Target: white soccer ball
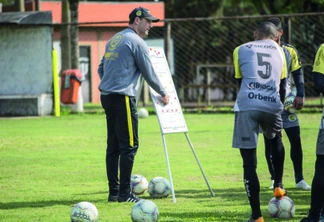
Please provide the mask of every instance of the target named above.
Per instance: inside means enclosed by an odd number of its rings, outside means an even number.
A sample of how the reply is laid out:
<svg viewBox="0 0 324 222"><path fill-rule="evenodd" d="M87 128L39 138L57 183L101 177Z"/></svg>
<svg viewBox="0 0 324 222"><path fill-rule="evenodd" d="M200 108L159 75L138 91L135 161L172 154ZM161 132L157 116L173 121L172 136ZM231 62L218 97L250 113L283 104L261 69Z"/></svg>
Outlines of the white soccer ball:
<svg viewBox="0 0 324 222"><path fill-rule="evenodd" d="M70 214L71 222L97 222L99 217L98 211L95 205L89 202L78 202L73 208Z"/></svg>
<svg viewBox="0 0 324 222"><path fill-rule="evenodd" d="M166 178L162 177L154 177L149 183L148 188L148 192L152 198L163 198L168 197L171 192L171 186L169 182Z"/></svg>
<svg viewBox="0 0 324 222"><path fill-rule="evenodd" d="M131 211L131 218L133 222L157 222L159 218L159 211L155 203L149 200L146 200L142 199L134 205Z"/></svg>
<svg viewBox="0 0 324 222"><path fill-rule="evenodd" d="M290 113L296 113L297 110L293 107L293 103L295 98L295 95L293 93L289 93L286 97L284 101L284 110L285 110Z"/></svg>
<svg viewBox="0 0 324 222"><path fill-rule="evenodd" d="M137 113L138 113L138 117L141 118L146 118L150 115L149 114L147 110L147 109L144 108L140 108Z"/></svg>
<svg viewBox="0 0 324 222"><path fill-rule="evenodd" d="M269 201L268 206L268 211L271 217L276 218L291 218L294 216L295 210L295 205L294 203L289 197L285 196L280 199L277 199L274 197Z"/></svg>
<svg viewBox="0 0 324 222"><path fill-rule="evenodd" d="M131 176L131 189L134 194L139 195L143 194L147 191L148 187L148 182L146 178L143 175L137 174Z"/></svg>

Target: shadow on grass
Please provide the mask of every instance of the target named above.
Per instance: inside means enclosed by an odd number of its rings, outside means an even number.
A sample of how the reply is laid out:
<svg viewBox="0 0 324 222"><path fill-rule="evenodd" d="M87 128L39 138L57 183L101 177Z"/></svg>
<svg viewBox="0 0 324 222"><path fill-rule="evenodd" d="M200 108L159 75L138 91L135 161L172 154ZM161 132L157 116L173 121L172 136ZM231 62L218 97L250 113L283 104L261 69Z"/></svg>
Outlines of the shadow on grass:
<svg viewBox="0 0 324 222"><path fill-rule="evenodd" d="M250 214L250 209L247 196L243 187L241 188L212 189L215 195L211 196L209 189L201 189L203 190L191 189L175 190L175 196L179 203L184 202L194 202L193 205L198 204L204 207L199 209L191 208L185 208L178 211L166 211L160 212L162 221L242 221L247 220ZM80 198L68 200L30 201L0 203L0 209L39 208L48 207L58 205L72 206L78 202L84 201L82 196L87 195L95 195L100 194L100 198L95 198L94 202L98 202L107 201L102 199L102 195L106 196L106 191L92 193L80 194ZM305 215L308 209L310 198L310 191L306 191L295 189L288 190L288 196L295 202L296 210L294 219L289 221L297 221ZM266 189L261 189L260 194L261 203L262 207L265 207L268 201L273 197L272 190ZM148 199L152 200L151 196L139 196L143 199ZM266 221L279 221L265 216ZM172 200L172 194L167 198ZM279 220L282 222L286 220Z"/></svg>
<svg viewBox="0 0 324 222"><path fill-rule="evenodd" d="M197 201L206 210L202 212L195 212L194 208L186 212L166 212L162 213L163 221L172 221L172 219L168 220L167 218L181 218L185 221L246 221L251 213L250 208L244 188L231 188L227 189L213 189L215 196L212 197L208 189L204 190L175 190L175 198L190 199L197 199ZM300 219L306 216L310 201L310 191L306 191L293 188L288 190L288 195L295 203L296 210L294 218L288 220L270 218L270 215L264 215L266 221L300 221ZM273 196L272 190L264 188L260 190L261 207L266 209L267 204ZM238 206L240 210L244 208L243 212L235 210ZM223 210L227 207L234 210ZM222 210L218 210L220 205ZM265 214L264 209L263 212Z"/></svg>
<svg viewBox="0 0 324 222"><path fill-rule="evenodd" d="M2 210L7 209L11 209L30 208L40 208L53 206L60 205L64 205L73 207L76 203L83 201L84 201L83 199L79 199L79 200L74 199L73 201L61 200L38 201L24 202L14 202L0 203L0 209Z"/></svg>
<svg viewBox="0 0 324 222"><path fill-rule="evenodd" d="M238 188L220 189L213 189L215 196L212 197L208 189L204 190L175 190L175 198L190 199L197 199L197 202L203 207L204 211L197 212L195 209L188 209L188 212L162 212L161 215L164 221L173 221L175 217L179 221L246 221L248 218L251 212L247 196L243 187L242 189ZM263 215L266 221L278 221L282 222L287 221L300 221L301 218L305 217L310 202L310 191L307 191L295 189L290 189L288 192L288 196L294 201L296 209L294 218L290 219L276 219L272 218L268 215ZM272 190L264 188L260 190L261 207L266 209L267 204L273 196ZM263 214L265 214L265 210L262 210ZM236 209L244 209L239 211ZM227 207L230 210L226 210Z"/></svg>
<svg viewBox="0 0 324 222"><path fill-rule="evenodd" d="M183 199L195 199L199 201L206 202L213 202L215 198L223 199L225 205L228 200L232 205L234 201L238 203L247 201L246 193L243 187L241 188L215 189L212 189L215 196L212 196L208 188L201 190L193 189L175 190L175 197ZM10 202L4 203L0 202L0 209L26 208L27 207L43 207L55 205L72 205L79 200L74 200L72 201L62 200L26 202ZM298 189L293 188L288 190L288 196L293 199L296 205L309 205L310 201L310 191L306 191ZM260 197L261 201L269 199L269 200L273 197L272 190L264 188L260 190ZM80 196L80 201L83 201L82 196L87 195L98 195L107 194L107 191L98 191L98 192L79 194L76 196ZM149 196L140 196L141 198L146 199L153 199ZM172 197L171 193L168 198ZM215 202L216 205L220 203Z"/></svg>
<svg viewBox="0 0 324 222"><path fill-rule="evenodd" d="M175 218L179 218L175 220L178 221L210 221L229 222L240 221L245 222L248 218L246 213L241 213L230 211L223 211L221 212L216 210L212 212L197 212L177 213L161 213L159 218L163 218L163 221L175 221L174 217ZM241 219L244 218L246 219Z"/></svg>

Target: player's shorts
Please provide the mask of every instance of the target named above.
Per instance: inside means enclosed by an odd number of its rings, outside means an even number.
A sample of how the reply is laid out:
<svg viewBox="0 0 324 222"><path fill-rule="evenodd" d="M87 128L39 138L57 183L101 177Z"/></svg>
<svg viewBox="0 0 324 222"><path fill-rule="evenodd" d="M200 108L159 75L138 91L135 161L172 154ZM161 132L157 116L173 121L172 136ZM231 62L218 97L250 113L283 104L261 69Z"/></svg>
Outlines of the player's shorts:
<svg viewBox="0 0 324 222"><path fill-rule="evenodd" d="M318 135L316 147L316 154L319 155L324 155L324 109L323 107L323 112Z"/></svg>
<svg viewBox="0 0 324 222"><path fill-rule="evenodd" d="M235 115L234 130L233 134L232 147L235 148L243 148L247 149L256 148L258 143L258 138L259 130L260 126L263 132L266 137L270 139L274 138L277 133L281 131L282 127L282 119L281 114L273 114L265 112L259 111L244 111L240 112L236 112Z"/></svg>
<svg viewBox="0 0 324 222"><path fill-rule="evenodd" d="M281 117L282 115L283 127L285 129L293 127L299 126L299 121L297 116L296 113L290 113L286 111L283 111Z"/></svg>

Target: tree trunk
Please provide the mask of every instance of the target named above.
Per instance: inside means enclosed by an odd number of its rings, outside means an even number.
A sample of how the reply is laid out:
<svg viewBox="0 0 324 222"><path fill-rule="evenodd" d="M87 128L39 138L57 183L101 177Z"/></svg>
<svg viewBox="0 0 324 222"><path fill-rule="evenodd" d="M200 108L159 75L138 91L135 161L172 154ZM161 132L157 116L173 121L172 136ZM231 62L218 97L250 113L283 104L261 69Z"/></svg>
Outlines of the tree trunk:
<svg viewBox="0 0 324 222"><path fill-rule="evenodd" d="M71 55L70 36L70 25L64 25L62 26L61 27L61 59L62 61L60 73L61 73L66 70L71 68ZM67 0L62 0L62 23L66 24L70 23L70 10L69 1Z"/></svg>
<svg viewBox="0 0 324 222"><path fill-rule="evenodd" d="M70 35L71 33L71 40L70 38L71 44L71 65L73 69L79 69L79 49L78 40L79 42L78 34L79 36L78 27L78 7L79 1L77 0L69 0L70 4L71 20L72 25L70 31L71 29Z"/></svg>
<svg viewBox="0 0 324 222"><path fill-rule="evenodd" d="M22 12L26 11L25 10L25 1L23 0L15 0L15 6L17 10L17 11Z"/></svg>
<svg viewBox="0 0 324 222"><path fill-rule="evenodd" d="M78 10L79 0L69 0L70 4L71 20L71 27L70 31L71 37L70 42L71 40L71 68L74 69L79 69L79 43L78 45L79 40L78 35L79 37L78 24ZM75 112L83 112L83 102L82 91L82 87L80 86L78 93L78 99L75 105L72 106L72 111Z"/></svg>

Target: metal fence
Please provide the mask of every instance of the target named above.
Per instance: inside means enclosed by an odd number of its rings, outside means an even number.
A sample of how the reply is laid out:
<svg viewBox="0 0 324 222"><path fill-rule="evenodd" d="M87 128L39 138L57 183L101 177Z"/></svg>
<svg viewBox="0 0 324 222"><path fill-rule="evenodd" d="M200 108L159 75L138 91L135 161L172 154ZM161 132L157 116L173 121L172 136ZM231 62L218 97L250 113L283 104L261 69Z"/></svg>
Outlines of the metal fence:
<svg viewBox="0 0 324 222"><path fill-rule="evenodd" d="M196 106L212 106L221 103L229 102L233 103L236 97L237 91L237 83L234 76L232 57L233 51L236 47L246 42L253 40L253 32L258 25L273 15L265 16L247 16L225 17L195 18L171 19L164 19L165 24L164 27L155 27L150 30L150 34L147 41L162 40L170 67L177 92L183 106L189 105ZM292 45L297 49L303 66L304 74L306 98L316 97L320 95L315 91L313 87L311 71L313 59L316 48L319 44L323 43L324 37L323 26L324 28L324 13L309 13L305 14L290 14L274 15L282 20L284 28L283 41ZM102 32L118 32L119 28L99 27L105 23L101 23L92 28L101 29ZM60 26L56 24L56 29ZM79 28L82 29L82 23Z"/></svg>
<svg viewBox="0 0 324 222"><path fill-rule="evenodd" d="M220 101L234 101L237 91L237 83L234 77L232 58L232 54L235 47L246 42L253 40L253 32L257 25L269 18L274 16L238 16L236 17L212 18L165 19L166 24L162 31L154 28L150 31L150 38L158 38L163 34L165 41L165 48L168 59L173 71L173 78L180 98L182 103L193 103L199 105L212 105ZM297 49L303 65L306 97L314 97L319 95L313 88L311 71L314 54L316 49L319 44L323 43L324 37L323 29L324 25L323 17L324 13L311 13L307 14L275 15L280 18L284 26L283 41L292 45Z"/></svg>

